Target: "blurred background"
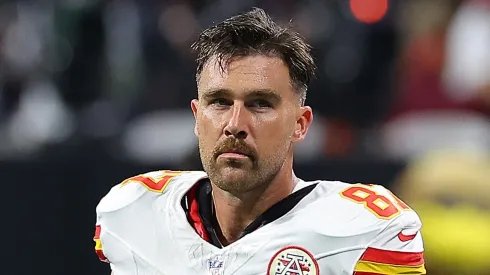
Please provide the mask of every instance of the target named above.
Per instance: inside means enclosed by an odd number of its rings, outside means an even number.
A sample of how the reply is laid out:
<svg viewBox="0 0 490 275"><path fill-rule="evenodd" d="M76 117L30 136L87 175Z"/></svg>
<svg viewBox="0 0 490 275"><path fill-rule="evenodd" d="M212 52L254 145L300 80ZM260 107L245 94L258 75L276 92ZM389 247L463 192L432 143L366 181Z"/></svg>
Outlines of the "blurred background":
<svg viewBox="0 0 490 275"><path fill-rule="evenodd" d="M304 179L322 179L381 184L388 187L418 211L424 223L423 234L426 244L426 258L429 274L485 275L490 273L490 0L165 0L78 0L18 1L0 1L0 174L2 178L3 249L1 254L2 274L61 274L98 275L109 274L109 266L98 261L93 250L95 206L111 187L129 176L157 169L200 169L189 102L196 94L194 62L189 47L200 31L214 23L255 6L263 8L279 22L286 24L292 17L294 27L312 44L319 71L309 90L307 103L314 108L315 120L307 140L297 148L296 171Z"/></svg>

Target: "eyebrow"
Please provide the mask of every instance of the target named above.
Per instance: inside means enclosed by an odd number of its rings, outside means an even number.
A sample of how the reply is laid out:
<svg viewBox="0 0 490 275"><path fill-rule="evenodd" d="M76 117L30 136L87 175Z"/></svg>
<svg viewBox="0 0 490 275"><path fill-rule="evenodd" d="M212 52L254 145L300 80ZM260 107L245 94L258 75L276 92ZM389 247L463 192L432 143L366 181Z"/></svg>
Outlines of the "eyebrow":
<svg viewBox="0 0 490 275"><path fill-rule="evenodd" d="M269 89L261 89L257 90L251 90L246 92L245 94L245 98L264 98L273 101L279 101L282 99L281 95L274 91ZM202 97L204 99L212 99L220 97L229 97L234 93L230 91L232 90L224 89L218 89L214 90L211 90L203 92Z"/></svg>

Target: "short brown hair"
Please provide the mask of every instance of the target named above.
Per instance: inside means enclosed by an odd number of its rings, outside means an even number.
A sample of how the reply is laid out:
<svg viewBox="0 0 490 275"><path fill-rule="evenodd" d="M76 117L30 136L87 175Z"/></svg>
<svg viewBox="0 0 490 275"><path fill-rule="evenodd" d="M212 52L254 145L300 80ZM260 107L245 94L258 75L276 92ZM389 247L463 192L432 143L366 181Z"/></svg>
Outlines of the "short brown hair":
<svg viewBox="0 0 490 275"><path fill-rule="evenodd" d="M197 53L196 64L197 62L197 71L196 75L198 80L205 64L212 58L216 57L221 68L224 68L233 58L257 54L272 56L276 56L282 59L288 67L293 86L298 94L303 105L306 98L306 92L309 84L314 75L316 67L311 52L311 48L298 33L294 31L289 27L284 28L276 24L264 10L255 8L248 12L234 16L220 23L210 27L203 31L195 42L191 45L193 52Z"/></svg>

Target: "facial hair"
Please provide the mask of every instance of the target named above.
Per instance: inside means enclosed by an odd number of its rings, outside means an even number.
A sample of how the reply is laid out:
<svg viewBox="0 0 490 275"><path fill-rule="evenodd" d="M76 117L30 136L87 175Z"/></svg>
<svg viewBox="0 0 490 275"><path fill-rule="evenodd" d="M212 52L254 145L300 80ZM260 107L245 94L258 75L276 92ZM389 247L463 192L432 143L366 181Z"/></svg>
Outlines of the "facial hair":
<svg viewBox="0 0 490 275"><path fill-rule="evenodd" d="M275 153L264 159L260 159L257 152L243 141L235 138L227 138L217 144L211 152L206 152L204 144L200 141L199 147L202 164L212 183L221 189L237 196L245 192L253 190L257 188L266 188L282 169L288 152L288 148L281 147L276 150L271 150ZM250 161L239 161L227 160L225 163L217 161L220 154L224 152L229 152L235 150L248 156Z"/></svg>

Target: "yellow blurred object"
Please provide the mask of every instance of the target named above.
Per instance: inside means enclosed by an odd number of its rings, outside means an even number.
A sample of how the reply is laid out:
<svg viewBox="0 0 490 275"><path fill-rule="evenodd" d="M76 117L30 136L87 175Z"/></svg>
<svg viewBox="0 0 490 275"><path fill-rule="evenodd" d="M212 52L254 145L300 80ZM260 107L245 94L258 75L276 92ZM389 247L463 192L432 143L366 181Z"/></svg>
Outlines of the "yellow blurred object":
<svg viewBox="0 0 490 275"><path fill-rule="evenodd" d="M490 274L490 158L486 155L457 151L440 151L431 153L415 161L409 165L399 180L397 187L397 193L405 201L419 214L423 223L422 233L425 245L425 256L429 273L432 268L439 272L444 269L444 274L472 275L477 274Z"/></svg>
<svg viewBox="0 0 490 275"><path fill-rule="evenodd" d="M420 215L424 225L422 232L425 245L425 257L429 265L441 267L449 267L453 274L481 274L481 270L490 268L490 215L471 206L465 205L459 206L449 209L435 203L421 203L412 205Z"/></svg>
<svg viewBox="0 0 490 275"><path fill-rule="evenodd" d="M398 182L398 188L400 196L403 196L406 201L423 200L444 197L486 206L490 210L490 157L486 155L469 152L453 151L445 150L432 152L410 164Z"/></svg>

